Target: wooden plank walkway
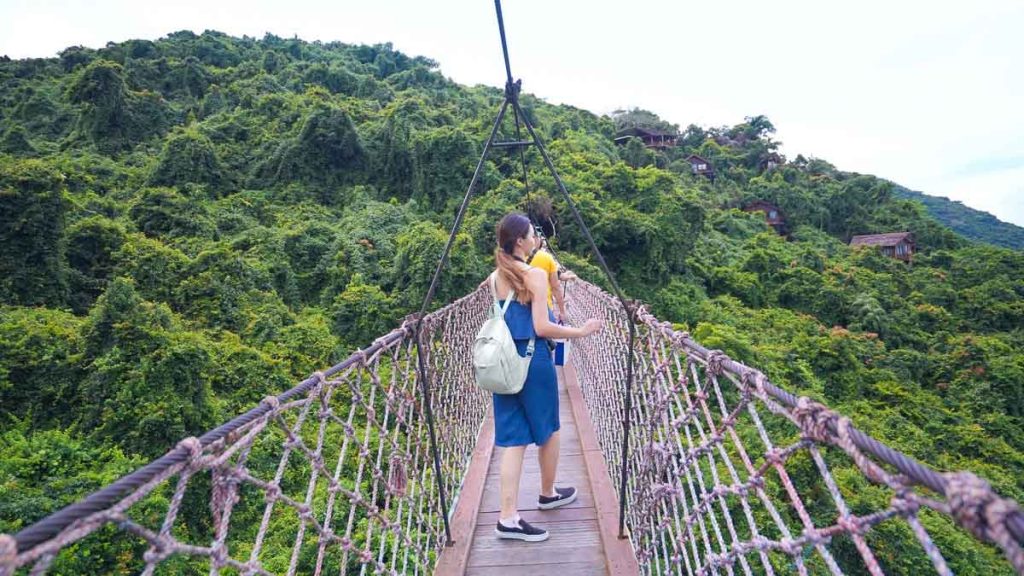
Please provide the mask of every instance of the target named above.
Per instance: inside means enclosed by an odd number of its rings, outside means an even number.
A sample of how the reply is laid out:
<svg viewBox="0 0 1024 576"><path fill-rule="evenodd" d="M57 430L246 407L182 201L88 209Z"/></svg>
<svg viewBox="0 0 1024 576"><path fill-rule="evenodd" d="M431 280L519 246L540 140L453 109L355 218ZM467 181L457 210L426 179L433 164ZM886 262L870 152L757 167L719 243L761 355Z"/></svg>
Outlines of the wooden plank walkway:
<svg viewBox="0 0 1024 576"><path fill-rule="evenodd" d="M490 416L482 429L452 521L453 545L442 552L435 574L443 576L453 575L492 576L509 573L509 567L526 568L516 572L534 575L584 576L608 574L629 576L640 573L629 541L617 537L618 503L572 368L568 366L559 376L559 394L561 429L561 448L556 486L576 486L579 492L577 502L548 512L535 508L540 484L540 474L536 446L530 446L526 451L518 501L520 515L528 521L549 530L551 536L546 542L536 543L497 539L494 534L500 508L499 477L501 450L493 448L493 421Z"/></svg>

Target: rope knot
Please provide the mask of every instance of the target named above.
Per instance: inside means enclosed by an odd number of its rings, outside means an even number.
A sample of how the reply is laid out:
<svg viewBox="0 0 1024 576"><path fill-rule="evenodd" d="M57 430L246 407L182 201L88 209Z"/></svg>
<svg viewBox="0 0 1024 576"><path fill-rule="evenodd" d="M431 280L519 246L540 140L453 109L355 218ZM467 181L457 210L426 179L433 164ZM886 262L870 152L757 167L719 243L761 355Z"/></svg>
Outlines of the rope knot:
<svg viewBox="0 0 1024 576"><path fill-rule="evenodd" d="M381 348L387 348L387 341L391 334L387 334L374 340L372 345Z"/></svg>
<svg viewBox="0 0 1024 576"><path fill-rule="evenodd" d="M741 379L743 386L743 395L751 395L760 397L765 394L764 384L768 379L760 372L752 370L744 373Z"/></svg>
<svg viewBox="0 0 1024 576"><path fill-rule="evenodd" d="M17 557L17 542L12 536L5 534L0 534L0 567L9 568L13 568Z"/></svg>
<svg viewBox="0 0 1024 576"><path fill-rule="evenodd" d="M653 499L658 500L675 496L679 492L671 483L660 483L652 485L652 495Z"/></svg>
<svg viewBox="0 0 1024 576"><path fill-rule="evenodd" d="M267 405L272 411L277 409L279 407L280 403L279 399L275 396L266 396L260 403Z"/></svg>
<svg viewBox="0 0 1024 576"><path fill-rule="evenodd" d="M902 516L907 517L916 514L920 507L920 503L916 500L915 495L911 492L899 493L892 497L890 503L892 508Z"/></svg>
<svg viewBox="0 0 1024 576"><path fill-rule="evenodd" d="M1015 501L999 497L985 480L969 472L944 473L947 484L945 492L951 515L964 527L980 539L999 543L1007 534L1006 520L1012 514L1021 510Z"/></svg>
<svg viewBox="0 0 1024 576"><path fill-rule="evenodd" d="M322 371L317 371L312 374L312 377L316 380L318 384L323 384L326 380L326 374Z"/></svg>
<svg viewBox="0 0 1024 576"><path fill-rule="evenodd" d="M802 396L797 400L797 406L793 409L792 414L804 437L820 444L832 444L835 440L834 435L829 429L829 424L838 429L839 415L822 404Z"/></svg>
<svg viewBox="0 0 1024 576"><path fill-rule="evenodd" d="M171 552L168 548L165 541L161 538L153 542L152 543L152 547L143 554L143 560L147 563L157 564L161 562L171 555Z"/></svg>
<svg viewBox="0 0 1024 576"><path fill-rule="evenodd" d="M405 464L401 456L397 454L393 454L390 461L388 485L389 489L395 494L399 496L404 496L406 488L407 479L406 477Z"/></svg>
<svg viewBox="0 0 1024 576"><path fill-rule="evenodd" d="M195 437L189 437L182 440L177 444L176 448L188 450L189 456L189 460L193 461L199 458L202 454L203 447L200 440Z"/></svg>
<svg viewBox="0 0 1024 576"><path fill-rule="evenodd" d="M707 367L706 369L708 374L717 376L723 373L724 369L724 362L731 359L721 350L712 350L708 352L706 359Z"/></svg>
<svg viewBox="0 0 1024 576"><path fill-rule="evenodd" d="M265 500L266 503L271 504L277 501L280 497L282 493L280 487L275 484L271 484L266 487Z"/></svg>
<svg viewBox="0 0 1024 576"><path fill-rule="evenodd" d="M858 535L861 531L861 524L856 517L849 515L845 515L838 518L837 524L846 532L852 535Z"/></svg>
<svg viewBox="0 0 1024 576"><path fill-rule="evenodd" d="M221 545L219 546L215 546L211 551L211 559L213 560L213 564L218 567L222 567L226 565L229 556L226 546Z"/></svg>

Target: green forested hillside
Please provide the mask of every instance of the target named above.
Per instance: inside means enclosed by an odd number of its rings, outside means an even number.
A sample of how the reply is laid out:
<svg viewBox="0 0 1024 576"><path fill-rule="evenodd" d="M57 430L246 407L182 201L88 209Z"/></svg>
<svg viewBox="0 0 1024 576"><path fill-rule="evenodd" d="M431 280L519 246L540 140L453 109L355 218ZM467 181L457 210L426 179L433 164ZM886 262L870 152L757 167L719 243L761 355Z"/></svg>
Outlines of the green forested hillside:
<svg viewBox="0 0 1024 576"><path fill-rule="evenodd" d="M178 32L157 41L135 40L98 49L68 48L55 59L0 61L0 532L12 533L171 448L180 438L199 434L389 331L420 302L502 96L498 88L460 86L443 77L432 60L404 55L387 45L365 46ZM675 148L653 153L636 140L617 148L612 139L619 126L662 122L652 113L633 111L606 117L524 96L522 101L625 292L648 303L659 317L687 327L701 343L761 369L779 386L821 399L891 446L942 469L967 469L985 476L1004 494L1024 501L1024 252L970 243L934 220L920 203L898 198L891 184L873 177L843 173L823 160L798 157L766 171L777 152L771 123L760 115L726 128L687 127ZM495 222L506 211L527 208L516 155L494 154L440 287L438 305L474 289L489 268ZM551 204L558 233L555 243L565 263L589 280L602 281L535 151L531 151L530 195L536 207ZM959 574L1007 573L999 554L930 515L925 522ZM911 266L844 244L854 233L913 231L919 250ZM742 206L757 198L773 202L785 212L792 237L783 239ZM903 556L892 534L880 559L892 573L913 574L919 556ZM836 472L854 509L874 496L852 468ZM711 161L718 174L714 182L692 176L686 158L694 152ZM80 560L79 574L111 569L96 558Z"/></svg>
<svg viewBox="0 0 1024 576"><path fill-rule="evenodd" d="M933 217L954 231L970 239L998 246L1020 250L1024 250L1024 228L1000 221L991 214L968 207L958 201L953 201L943 197L931 196L895 185L894 192L897 197L918 201L922 203Z"/></svg>

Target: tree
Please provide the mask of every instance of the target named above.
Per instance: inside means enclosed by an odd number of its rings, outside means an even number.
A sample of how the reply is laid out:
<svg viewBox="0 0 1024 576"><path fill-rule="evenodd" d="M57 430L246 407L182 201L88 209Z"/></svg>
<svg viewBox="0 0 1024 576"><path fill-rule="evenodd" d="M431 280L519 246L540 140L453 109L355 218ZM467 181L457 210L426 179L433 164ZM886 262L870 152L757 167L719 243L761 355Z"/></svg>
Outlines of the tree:
<svg viewBox="0 0 1024 576"><path fill-rule="evenodd" d="M478 153L476 146L461 129L445 126L418 134L414 137L415 185L414 199L436 212L442 212L451 207L465 192L465 188L472 175Z"/></svg>
<svg viewBox="0 0 1024 576"><path fill-rule="evenodd" d="M333 319L333 331L349 348L365 348L377 338L397 327L398 315L394 299L375 285L366 284L362 276L357 273L343 292L336 297L331 306L331 315Z"/></svg>
<svg viewBox="0 0 1024 576"><path fill-rule="evenodd" d="M28 134L23 126L15 125L7 130L0 139L0 153L5 153L15 155L30 156L34 154L36 150L29 141Z"/></svg>
<svg viewBox="0 0 1024 576"><path fill-rule="evenodd" d="M625 163L634 168L639 168L652 165L654 162L654 154L649 150L639 138L631 137L626 144L621 150L620 155Z"/></svg>
<svg viewBox="0 0 1024 576"><path fill-rule="evenodd" d="M116 152L129 147L151 130L162 131L163 125L159 103L154 110L152 98L146 95L131 95L124 80L124 70L120 64L106 60L95 60L82 70L71 85L67 94L70 102L79 105L78 132L88 138L102 151Z"/></svg>
<svg viewBox="0 0 1024 576"><path fill-rule="evenodd" d="M228 182L223 169L212 143L207 137L194 128L187 128L171 135L165 142L158 164L149 179L149 183L154 186L174 186L187 183L206 184L218 192L220 187Z"/></svg>
<svg viewBox="0 0 1024 576"><path fill-rule="evenodd" d="M888 333L890 321L886 312L877 299L867 293L862 293L853 301L850 312L852 319L849 328L875 333L884 338Z"/></svg>
<svg viewBox="0 0 1024 576"><path fill-rule="evenodd" d="M396 293L400 294L402 308L410 311L418 308L426 293L448 238L448 232L430 222L419 222L397 236L395 262L392 277L392 284ZM459 233L451 251L447 267L442 274L433 303L447 303L473 290L486 275L487 271L481 258L472 248L472 240L466 233Z"/></svg>
<svg viewBox="0 0 1024 576"><path fill-rule="evenodd" d="M365 168L366 156L361 141L349 115L343 110L327 106L318 106L305 119L296 138L283 143L260 171L264 177L275 183L284 183L295 181L333 186L345 183L352 183L361 179Z"/></svg>
<svg viewBox="0 0 1024 576"><path fill-rule="evenodd" d="M83 358L89 367L89 374L80 387L78 409L81 428L97 438L113 442L129 451L153 457L163 453L182 437L201 433L216 421L206 372L212 369L212 359L202 336L184 332L166 305L155 305L140 298L129 280L119 278L112 281L91 312L83 331L85 346Z"/></svg>
<svg viewBox="0 0 1024 576"><path fill-rule="evenodd" d="M172 188L144 188L140 192L136 201L129 210L129 215L141 231L148 236L172 238L183 236L193 236L211 238L214 234L214 227L207 214L207 207L196 199L187 198Z"/></svg>
<svg viewBox="0 0 1024 576"><path fill-rule="evenodd" d="M84 374L83 367L75 358L81 351L82 343L80 333L82 321L67 312L42 308L22 308L0 308L0 421L9 422L18 419L30 424L32 429L48 427L70 423L77 388Z"/></svg>
<svg viewBox="0 0 1024 576"><path fill-rule="evenodd" d="M0 161L0 301L9 304L62 306L68 299L67 275L64 260L66 247L65 216L68 209L65 193L65 177L42 160Z"/></svg>
<svg viewBox="0 0 1024 576"><path fill-rule="evenodd" d="M616 130L622 130L628 128L641 128L653 130L669 134L676 134L678 131L678 126L663 120L656 114L650 111L638 108L634 108L626 110L621 109L613 111L611 116L614 121Z"/></svg>
<svg viewBox="0 0 1024 576"><path fill-rule="evenodd" d="M126 234L124 228L118 223L102 216L95 216L78 221L68 228L67 235L68 239L67 258L71 282L71 306L78 313L85 313L97 297L102 293L114 270L114 255L124 243Z"/></svg>

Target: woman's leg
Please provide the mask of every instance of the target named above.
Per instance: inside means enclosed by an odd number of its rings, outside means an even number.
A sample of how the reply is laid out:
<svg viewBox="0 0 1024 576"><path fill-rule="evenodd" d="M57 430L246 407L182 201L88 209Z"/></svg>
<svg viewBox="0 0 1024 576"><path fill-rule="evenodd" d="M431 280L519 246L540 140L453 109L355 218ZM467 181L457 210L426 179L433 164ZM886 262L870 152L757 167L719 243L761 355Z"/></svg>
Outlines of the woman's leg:
<svg viewBox="0 0 1024 576"><path fill-rule="evenodd" d="M543 445L539 447L538 454L538 458L541 471L541 490L540 494L543 496L555 496L554 483L556 477L560 448L559 432L555 431Z"/></svg>
<svg viewBox="0 0 1024 576"><path fill-rule="evenodd" d="M503 447L500 475L500 488L501 498L500 503L502 520L514 518L517 513L517 499L524 455L526 446Z"/></svg>

